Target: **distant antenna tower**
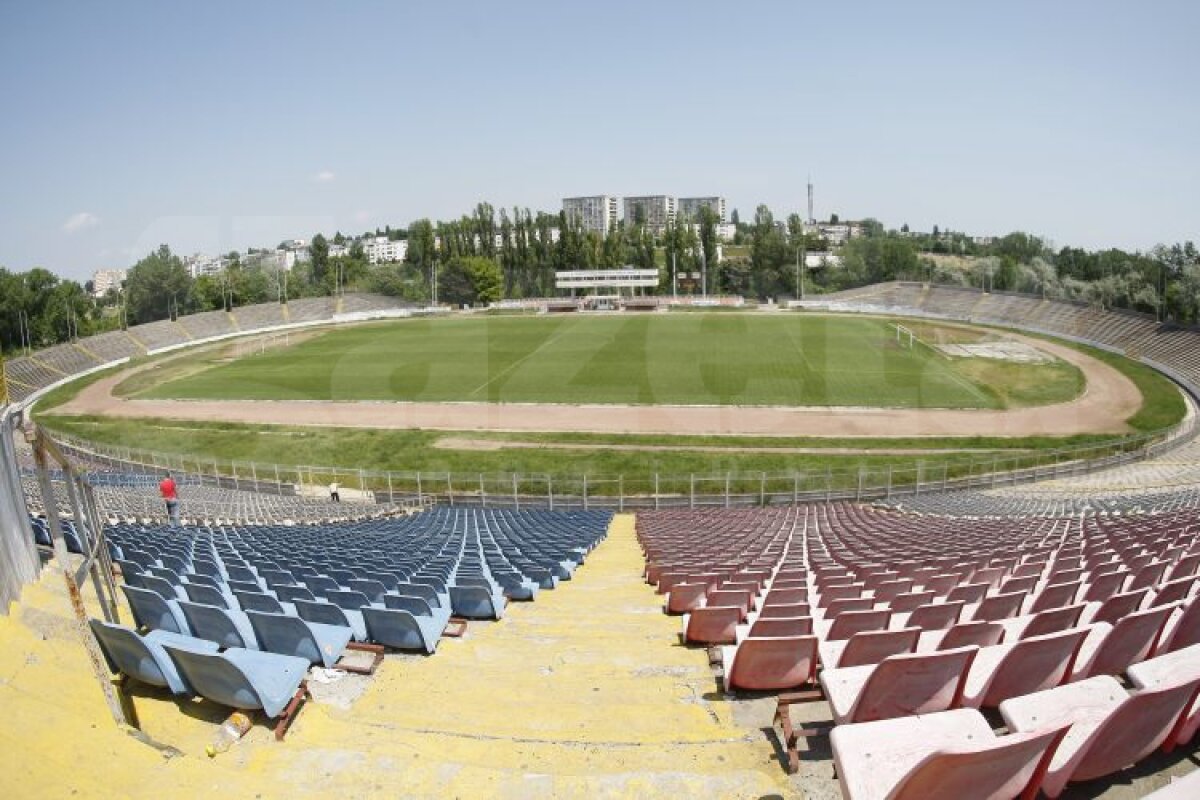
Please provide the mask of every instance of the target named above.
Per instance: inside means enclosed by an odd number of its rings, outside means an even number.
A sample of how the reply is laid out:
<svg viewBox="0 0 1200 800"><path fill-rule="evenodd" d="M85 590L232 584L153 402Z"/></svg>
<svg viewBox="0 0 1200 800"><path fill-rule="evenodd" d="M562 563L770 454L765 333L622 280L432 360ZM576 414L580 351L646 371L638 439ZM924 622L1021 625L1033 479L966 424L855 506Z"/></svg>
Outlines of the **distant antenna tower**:
<svg viewBox="0 0 1200 800"><path fill-rule="evenodd" d="M807 215L809 224L815 224L814 209L814 191L813 184L810 176L807 185Z"/></svg>

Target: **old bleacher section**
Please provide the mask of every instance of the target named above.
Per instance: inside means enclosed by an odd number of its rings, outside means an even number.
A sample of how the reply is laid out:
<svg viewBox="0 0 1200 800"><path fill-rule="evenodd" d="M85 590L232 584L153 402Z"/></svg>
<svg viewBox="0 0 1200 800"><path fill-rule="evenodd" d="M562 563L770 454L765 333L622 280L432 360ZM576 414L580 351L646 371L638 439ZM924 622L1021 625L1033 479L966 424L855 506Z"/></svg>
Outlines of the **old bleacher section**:
<svg viewBox="0 0 1200 800"><path fill-rule="evenodd" d="M460 633L468 620L501 619L508 601L529 601L571 577L606 534L611 514L604 512L559 512L438 509L405 517L321 526L223 525L184 530L119 522L107 530L110 555L121 574L123 591L135 618L135 628L92 621L92 627L113 671L182 695L196 694L221 705L258 710L277 722L280 739L304 698L303 678L310 665L335 666L347 648L392 649L434 654L442 636Z"/></svg>
<svg viewBox="0 0 1200 800"><path fill-rule="evenodd" d="M1200 722L1196 699L1200 686L1200 522L1190 510L1148 515L979 519L921 516L844 503L730 512L663 511L638 514L638 533L646 555L646 579L664 595L664 612L681 615L683 642L716 650L725 690L733 695L778 694L776 722L793 771L798 768L803 739L832 731L832 746L846 797L967 797L989 785L998 797L1013 797L1031 788L1054 798L1072 781L1091 780L1122 771L1156 751L1190 743ZM810 702L827 703L826 723L820 730L793 725L792 708ZM993 709L1004 721L998 729L978 709Z"/></svg>
<svg viewBox="0 0 1200 800"><path fill-rule="evenodd" d="M252 332L287 324L332 320L337 313L369 314L407 307L406 303L396 298L372 295L350 294L340 298L325 297L297 299L285 304L267 303L238 308L231 311L211 311L131 327L127 330L108 332L39 350L28 356L20 356L6 360L5 367L11 397L19 403L39 390L71 376L123 359L138 356L147 352L241 332Z"/></svg>

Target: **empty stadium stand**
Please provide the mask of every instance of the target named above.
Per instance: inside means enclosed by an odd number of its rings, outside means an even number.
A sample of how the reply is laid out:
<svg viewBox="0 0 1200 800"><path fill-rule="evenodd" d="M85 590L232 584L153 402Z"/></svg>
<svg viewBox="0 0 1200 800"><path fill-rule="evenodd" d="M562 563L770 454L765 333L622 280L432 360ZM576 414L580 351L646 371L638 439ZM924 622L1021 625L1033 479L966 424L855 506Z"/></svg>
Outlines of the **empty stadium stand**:
<svg viewBox="0 0 1200 800"><path fill-rule="evenodd" d="M70 343L56 345L31 354L6 360L5 369L10 395L14 401L21 402L42 389L66 378L110 363L160 349L233 334L267 330L281 325L311 323L332 320L340 305L343 313L369 314L412 307L409 303L395 298L373 295L349 294L336 300L328 297L296 299L287 304L267 303L237 308L231 312L211 311L131 327L127 330L106 332Z"/></svg>
<svg viewBox="0 0 1200 800"><path fill-rule="evenodd" d="M639 537L646 556L646 580L664 594L664 612L682 615L682 640L694 646L719 646L725 691L778 694L776 723L792 770L799 768L801 740L824 732L792 725L792 708L802 703L826 702L839 774L848 797L883 796L908 780L927 787L914 759L889 777L865 775L867 751L882 755L894 737L919 736L945 714L946 728L930 741L930 754L976 741L974 708L999 708L1013 737L1072 729L1126 736L1118 755L1081 745L1081 733L1041 741L1048 766L1036 780L1048 797L1057 796L1068 783L1117 773L1151 754L1162 742L1189 743L1196 732L1175 725L1193 707L1200 682L1200 662L1177 654L1200 651L1200 526L1191 510L1129 516L1095 515L982 519L922 516L840 502L787 509L702 512L642 512L638 518ZM1038 758L1023 758L1010 776L1014 796L1032 784ZM1131 695L1113 679L1145 673ZM882 795L870 786L882 780Z"/></svg>

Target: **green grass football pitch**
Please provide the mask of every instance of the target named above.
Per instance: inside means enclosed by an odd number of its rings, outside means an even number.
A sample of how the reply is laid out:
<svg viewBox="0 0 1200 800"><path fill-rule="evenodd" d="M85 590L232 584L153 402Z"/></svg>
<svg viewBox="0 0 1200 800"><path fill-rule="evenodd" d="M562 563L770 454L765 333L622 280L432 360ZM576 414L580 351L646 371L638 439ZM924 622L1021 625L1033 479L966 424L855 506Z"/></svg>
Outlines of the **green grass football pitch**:
<svg viewBox="0 0 1200 800"><path fill-rule="evenodd" d="M335 329L289 347L227 361L159 385L139 396L152 398L455 401L639 404L806 405L901 407L1002 408L1002 394L962 374L951 361L918 344L911 349L897 345L894 328L883 319L829 316L697 313L605 316L475 317L409 320Z"/></svg>

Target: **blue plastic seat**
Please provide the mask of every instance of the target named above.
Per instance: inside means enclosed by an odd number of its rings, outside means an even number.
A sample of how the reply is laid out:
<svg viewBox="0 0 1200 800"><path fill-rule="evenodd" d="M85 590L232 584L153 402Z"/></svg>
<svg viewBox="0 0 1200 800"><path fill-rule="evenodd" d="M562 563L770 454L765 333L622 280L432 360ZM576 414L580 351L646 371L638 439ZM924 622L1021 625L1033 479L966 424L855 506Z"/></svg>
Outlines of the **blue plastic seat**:
<svg viewBox="0 0 1200 800"><path fill-rule="evenodd" d="M327 668L332 668L345 652L353 634L349 627L307 621L298 617L281 614L247 611L246 614L262 648L269 652L305 658L312 664L321 664Z"/></svg>
<svg viewBox="0 0 1200 800"><path fill-rule="evenodd" d="M297 600L295 603L298 616L308 621L351 628L355 642L367 642L367 632L361 611L344 609L332 603L321 601L311 601Z"/></svg>
<svg viewBox="0 0 1200 800"><path fill-rule="evenodd" d="M253 570L248 567L226 564L226 570L228 581L242 581L242 582L259 584L260 582L258 577Z"/></svg>
<svg viewBox="0 0 1200 800"><path fill-rule="evenodd" d="M370 579L358 578L350 581L348 587L350 590L360 592L364 594L371 603L384 603L383 597L388 588L380 581L372 578Z"/></svg>
<svg viewBox="0 0 1200 800"><path fill-rule="evenodd" d="M189 600L193 602L216 606L227 609L232 607L227 596L221 591L208 585L188 582L182 585Z"/></svg>
<svg viewBox="0 0 1200 800"><path fill-rule="evenodd" d="M386 608L407 611L415 616L426 616L440 622L443 629L450 619L450 611L448 607L430 607L426 601L417 597L401 595L388 594L384 596Z"/></svg>
<svg viewBox="0 0 1200 800"><path fill-rule="evenodd" d="M327 575L311 575L303 577L303 583L315 596L324 597L329 591L341 591L344 587L331 577Z"/></svg>
<svg viewBox="0 0 1200 800"><path fill-rule="evenodd" d="M204 698L222 705L244 710L262 710L267 717L274 719L282 713L296 694L307 673L310 664L308 660L292 656L234 648L222 653L198 653L166 644L165 648L185 680Z"/></svg>
<svg viewBox="0 0 1200 800"><path fill-rule="evenodd" d="M421 650L428 654L434 653L442 633L446 626L446 621L429 616L419 616L405 610L368 607L362 609L361 614L365 624L367 637L372 642L396 649L409 650Z"/></svg>
<svg viewBox="0 0 1200 800"><path fill-rule="evenodd" d="M194 693L163 648L164 643L193 651L215 653L218 647L215 643L163 630L154 630L141 637L133 628L92 618L89 623L111 672L128 676L148 685L167 688L176 695L189 695Z"/></svg>
<svg viewBox="0 0 1200 800"><path fill-rule="evenodd" d="M177 600L167 600L155 591L123 584L122 589L125 594L136 622L141 627L150 630L164 630L185 635L191 635L191 631Z"/></svg>
<svg viewBox="0 0 1200 800"><path fill-rule="evenodd" d="M216 642L222 647L233 648L260 649L251 625L244 612L228 610L220 607L182 600L179 604L194 636Z"/></svg>
<svg viewBox="0 0 1200 800"><path fill-rule="evenodd" d="M365 607L369 607L372 604L368 597L361 591L341 590L337 591L331 591L326 593L326 600L336 605L345 610L355 611Z"/></svg>
<svg viewBox="0 0 1200 800"><path fill-rule="evenodd" d="M468 585L462 586L454 585L449 587L451 605L454 614L470 619L500 619L503 615L505 604L504 596L493 587L485 586Z"/></svg>
<svg viewBox="0 0 1200 800"><path fill-rule="evenodd" d="M316 599L311 591L307 588L303 586L293 585L284 585L282 584L275 587L276 596L282 601L287 602L295 602L299 600L313 601Z"/></svg>
<svg viewBox="0 0 1200 800"><path fill-rule="evenodd" d="M254 592L235 590L234 594L242 610L246 612L253 611L274 614L295 614L294 606L289 603L282 603L275 597L264 592Z"/></svg>
<svg viewBox="0 0 1200 800"><path fill-rule="evenodd" d="M143 572L140 577L140 584L142 588L156 592L158 594L166 600L173 600L185 598L182 588L160 577L149 572Z"/></svg>

